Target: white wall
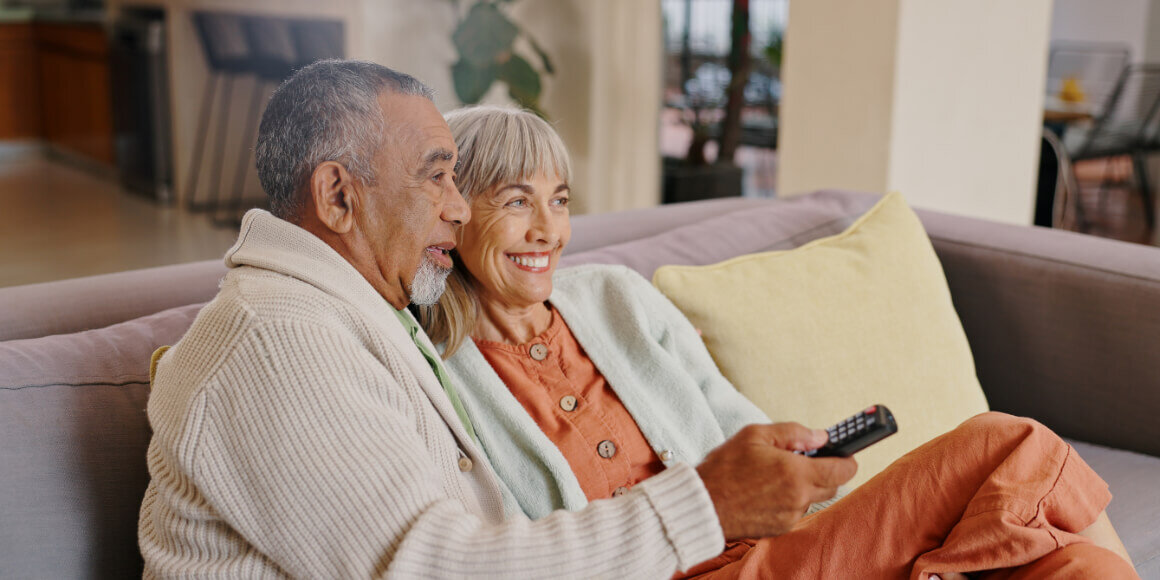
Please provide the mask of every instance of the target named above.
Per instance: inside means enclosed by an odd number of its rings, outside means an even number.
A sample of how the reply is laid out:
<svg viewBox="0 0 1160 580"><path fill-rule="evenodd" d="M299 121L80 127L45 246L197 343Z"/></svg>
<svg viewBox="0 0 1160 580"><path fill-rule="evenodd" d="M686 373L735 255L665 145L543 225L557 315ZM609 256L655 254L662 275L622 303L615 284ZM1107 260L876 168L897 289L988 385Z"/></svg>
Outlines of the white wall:
<svg viewBox="0 0 1160 580"><path fill-rule="evenodd" d="M874 191L886 191L888 179L892 116L899 1L895 0L811 0L790 3L789 25L786 32L782 71L783 94L780 106L778 195L795 195L826 187Z"/></svg>
<svg viewBox="0 0 1160 580"><path fill-rule="evenodd" d="M957 0L953 1L903 0L898 50L890 166L887 189L901 191L912 204L942 211L1029 225L1033 216L1041 136L1050 0Z"/></svg>
<svg viewBox="0 0 1160 580"><path fill-rule="evenodd" d="M899 190L915 206L1014 223L1029 223L1033 212L1051 0L816 0L791 3L785 55L779 194L793 195L831 186L880 192Z"/></svg>
<svg viewBox="0 0 1160 580"><path fill-rule="evenodd" d="M1072 42L1114 42L1127 44L1131 51L1131 60L1138 61L1144 58L1151 0L1054 0L1050 34L1051 42L1067 41Z"/></svg>

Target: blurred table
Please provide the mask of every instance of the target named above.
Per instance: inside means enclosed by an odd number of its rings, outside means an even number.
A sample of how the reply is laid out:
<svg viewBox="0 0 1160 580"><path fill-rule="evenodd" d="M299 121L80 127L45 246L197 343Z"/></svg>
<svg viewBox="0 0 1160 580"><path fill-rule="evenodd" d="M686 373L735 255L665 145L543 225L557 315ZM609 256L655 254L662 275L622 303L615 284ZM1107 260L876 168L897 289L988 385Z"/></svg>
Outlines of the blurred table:
<svg viewBox="0 0 1160 580"><path fill-rule="evenodd" d="M1094 119L1094 111L1090 103L1083 102L1079 103L1063 101L1056 96L1049 96L1045 98L1043 113L1043 120L1045 124L1064 124Z"/></svg>

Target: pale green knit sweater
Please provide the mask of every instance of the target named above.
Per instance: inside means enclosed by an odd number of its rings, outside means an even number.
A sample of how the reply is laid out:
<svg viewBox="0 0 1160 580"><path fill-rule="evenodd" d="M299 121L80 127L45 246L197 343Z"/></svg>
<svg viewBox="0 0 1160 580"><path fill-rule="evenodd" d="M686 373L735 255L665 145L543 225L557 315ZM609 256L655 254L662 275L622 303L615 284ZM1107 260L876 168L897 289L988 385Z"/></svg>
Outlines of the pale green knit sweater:
<svg viewBox="0 0 1160 580"><path fill-rule="evenodd" d="M670 301L638 273L620 265L587 265L558 270L553 277L553 290L549 300L590 359L625 406L655 453L667 465L700 463L708 453L748 424L770 422L766 415L735 389L719 370L694 327ZM446 363L490 462L502 480L507 513L521 513L535 520L560 509L579 510L590 504L566 458L511 393L470 338Z"/></svg>
<svg viewBox="0 0 1160 580"><path fill-rule="evenodd" d="M677 464L616 500L593 503L580 512L561 512L534 522L520 516L503 521L502 499L496 476L477 446L468 438L438 380L395 316L394 311L346 261L312 234L256 209L245 216L238 242L225 256L230 270L216 299L202 311L184 338L161 358L147 412L154 432L147 456L151 478L142 506L138 536L148 577L302 577L306 578L409 577L664 577L719 553L724 540L712 504L693 468Z"/></svg>

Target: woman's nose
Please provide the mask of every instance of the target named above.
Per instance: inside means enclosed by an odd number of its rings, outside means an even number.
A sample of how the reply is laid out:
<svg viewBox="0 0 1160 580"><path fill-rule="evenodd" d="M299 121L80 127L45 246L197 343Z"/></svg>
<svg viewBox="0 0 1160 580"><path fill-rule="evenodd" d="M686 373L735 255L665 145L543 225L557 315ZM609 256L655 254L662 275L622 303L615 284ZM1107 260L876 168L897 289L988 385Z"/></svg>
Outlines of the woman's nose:
<svg viewBox="0 0 1160 580"><path fill-rule="evenodd" d="M558 225L553 217L548 212L542 211L537 211L533 217L527 236L527 241L532 242L544 242L554 247L560 240L560 233Z"/></svg>

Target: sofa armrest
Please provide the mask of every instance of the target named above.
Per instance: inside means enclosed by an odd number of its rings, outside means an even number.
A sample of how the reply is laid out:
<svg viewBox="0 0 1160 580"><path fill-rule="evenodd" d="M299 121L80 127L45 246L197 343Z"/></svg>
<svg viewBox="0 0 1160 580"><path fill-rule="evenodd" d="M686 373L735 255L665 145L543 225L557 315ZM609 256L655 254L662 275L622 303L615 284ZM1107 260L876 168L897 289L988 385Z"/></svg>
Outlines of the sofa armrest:
<svg viewBox="0 0 1160 580"><path fill-rule="evenodd" d="M944 267L953 299L974 353L978 376L992 409L1037 419L1065 436L1160 457L1160 249L1042 228L1009 225L924 211L919 212Z"/></svg>

